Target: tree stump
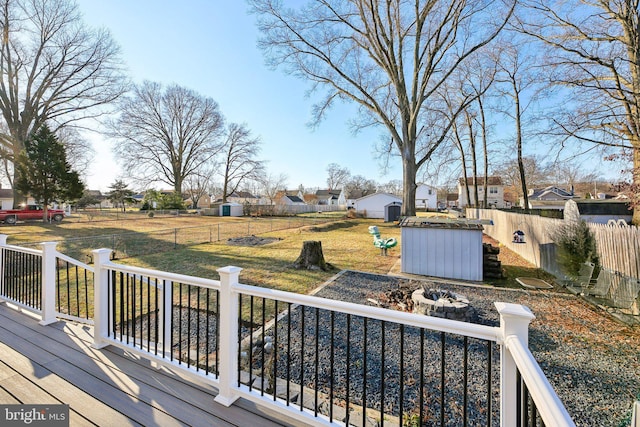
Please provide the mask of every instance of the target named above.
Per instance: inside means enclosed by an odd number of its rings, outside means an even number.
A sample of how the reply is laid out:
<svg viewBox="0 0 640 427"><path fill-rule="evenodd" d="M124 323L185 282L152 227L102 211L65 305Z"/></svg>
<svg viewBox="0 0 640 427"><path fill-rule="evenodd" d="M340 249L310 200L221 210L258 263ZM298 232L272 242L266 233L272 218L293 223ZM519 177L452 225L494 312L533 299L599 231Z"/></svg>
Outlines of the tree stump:
<svg viewBox="0 0 640 427"><path fill-rule="evenodd" d="M321 241L304 241L302 249L300 254L296 261L294 262L293 267L297 269L320 270L327 271L333 268L330 264L325 262L321 245Z"/></svg>

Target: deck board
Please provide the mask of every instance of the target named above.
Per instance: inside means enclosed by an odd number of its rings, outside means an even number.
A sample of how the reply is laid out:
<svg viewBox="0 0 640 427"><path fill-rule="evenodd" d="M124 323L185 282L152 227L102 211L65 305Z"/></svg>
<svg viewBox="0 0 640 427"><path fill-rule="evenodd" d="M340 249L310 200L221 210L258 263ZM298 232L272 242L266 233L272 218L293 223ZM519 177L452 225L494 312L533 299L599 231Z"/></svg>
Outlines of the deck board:
<svg viewBox="0 0 640 427"><path fill-rule="evenodd" d="M279 418L277 413L256 408L249 401L227 408L213 401L217 391L209 384L165 367L157 368L124 350L113 347L97 350L91 347L93 328L69 322L61 322L48 326L42 326L33 318L0 304L0 403L66 403L70 405L71 425L107 425L134 425L272 426L298 424L286 418ZM276 421L266 418L275 416Z"/></svg>

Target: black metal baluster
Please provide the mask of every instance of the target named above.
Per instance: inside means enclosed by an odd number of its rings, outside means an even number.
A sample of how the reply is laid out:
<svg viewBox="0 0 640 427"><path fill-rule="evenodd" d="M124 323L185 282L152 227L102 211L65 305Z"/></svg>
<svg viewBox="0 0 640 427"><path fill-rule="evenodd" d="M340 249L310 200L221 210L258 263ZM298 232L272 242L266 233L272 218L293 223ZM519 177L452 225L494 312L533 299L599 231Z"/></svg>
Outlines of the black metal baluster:
<svg viewBox="0 0 640 427"><path fill-rule="evenodd" d="M169 295L169 301L170 311L168 314L170 317L169 333L170 337L170 344L169 348L170 356L170 360L173 361L174 359L174 354L173 347L174 349L175 340L173 332L175 328L174 313L174 308L173 310L174 302L174 285L173 281L169 281L170 290ZM180 320L181 312L181 304L178 300L178 317ZM166 309L165 311L165 316L167 316ZM181 322L179 322L180 326L181 329ZM162 328L166 328L166 325ZM164 326L166 323L163 323Z"/></svg>
<svg viewBox="0 0 640 427"><path fill-rule="evenodd" d="M155 332L154 336L155 346L154 353L157 357L158 351L158 346L160 327L160 318L159 313L160 315L159 304L159 297L158 278L155 278L154 282L154 286L155 294L154 292L155 308Z"/></svg>
<svg viewBox="0 0 640 427"><path fill-rule="evenodd" d="M183 329L182 325L183 311L184 307L183 300L183 284L181 281L179 284L178 307L179 307L178 314L178 325L179 323L178 332L178 364L182 364L182 353L183 355L182 346L183 336L182 329Z"/></svg>
<svg viewBox="0 0 640 427"><path fill-rule="evenodd" d="M399 424L403 425L404 399L404 324L400 324L400 349L399 347L400 361L399 359L400 364L399 383Z"/></svg>
<svg viewBox="0 0 640 427"><path fill-rule="evenodd" d="M249 334L249 391L252 391L252 387L253 379L252 375L253 373L253 335L254 313L254 297L252 294L250 297L250 311Z"/></svg>
<svg viewBox="0 0 640 427"><path fill-rule="evenodd" d="M487 340L487 361L488 359L487 366L488 364L487 373L487 401L488 405L487 410L487 427L491 427L492 415L492 399L493 401L492 394L492 342Z"/></svg>
<svg viewBox="0 0 640 427"><path fill-rule="evenodd" d="M363 424L367 423L366 422L367 406L367 358L368 324L368 318L364 316L363 321L363 337L362 335L363 343L363 371L362 375L363 379L362 390L362 396L363 418Z"/></svg>
<svg viewBox="0 0 640 427"><path fill-rule="evenodd" d="M120 287L119 285L120 290L119 295L120 293L120 329L119 327L120 333L120 341L123 342L123 336L125 325L124 326L125 306L125 300L126 292L124 286L124 273L120 271Z"/></svg>
<svg viewBox="0 0 640 427"><path fill-rule="evenodd" d="M210 337L209 333L210 323L210 312L211 314L210 305L211 301L210 296L210 288L206 288L206 306L205 317L206 315L205 324L206 329L205 332L205 373L207 376L210 372L209 357L211 351L210 346Z"/></svg>
<svg viewBox="0 0 640 427"><path fill-rule="evenodd" d="M186 285L187 299L186 309L187 313L187 334L186 357L187 367L191 367L191 334L192 312L193 312L192 307L192 303L191 299L193 286L191 285Z"/></svg>
<svg viewBox="0 0 640 427"><path fill-rule="evenodd" d="M151 278L147 276L146 280L147 288L147 347L149 352L151 352L151 331L152 327L151 322L152 313L151 296Z"/></svg>
<svg viewBox="0 0 640 427"><path fill-rule="evenodd" d="M143 294L143 278L144 277L140 276L139 285L139 308L140 316L139 314L140 330L140 349L144 348L143 346L144 332L144 319L143 315L144 311ZM134 278L134 284L135 282L135 276Z"/></svg>
<svg viewBox="0 0 640 427"><path fill-rule="evenodd" d="M111 298L107 298L107 325L110 325L107 329L107 335L110 339L112 327L114 332L114 339L115 337L115 323L114 316L112 312L114 308L115 304L115 296L113 284L115 273L112 269L111 274L107 273L107 294L111 296Z"/></svg>
<svg viewBox="0 0 640 427"><path fill-rule="evenodd" d="M468 337L464 335L463 340L463 425L467 426L468 415L467 411L468 401Z"/></svg>
<svg viewBox="0 0 640 427"><path fill-rule="evenodd" d="M291 356L291 303L288 303L287 328L287 365L286 363L287 368L286 379L287 377L286 386L286 394L287 398L286 401L286 405L289 406L290 404L290 378Z"/></svg>
<svg viewBox="0 0 640 427"><path fill-rule="evenodd" d="M136 316L138 308L136 305L136 282L135 277L128 273L127 278L128 283L130 283L131 287L131 299L132 313L130 322L131 326L131 330L133 337L133 346L135 347L136 343L137 321L137 316Z"/></svg>
<svg viewBox="0 0 640 427"><path fill-rule="evenodd" d="M422 425L424 418L424 375L425 377L424 366L425 363L424 358L424 344L425 332L423 328L420 328L420 377L419 386L420 390L419 399L419 425Z"/></svg>
<svg viewBox="0 0 640 427"><path fill-rule="evenodd" d="M215 363L215 372L218 377L219 373L218 356L219 347L220 327L219 329L220 321L220 317L219 312L220 314L219 295L220 295L217 289L214 293L216 303L215 304L216 310L214 314L215 318L216 332L215 337L215 348L216 352ZM238 328L238 332L239 334L242 328ZM240 351L237 352L240 358ZM240 363L238 363L238 367L240 367ZM240 340L237 341L240 343Z"/></svg>
<svg viewBox="0 0 640 427"><path fill-rule="evenodd" d="M201 287L196 287L197 294L196 311L196 371L199 371L200 365L199 361L200 347L200 338L201 330L200 326L201 308L200 302L201 296Z"/></svg>
<svg viewBox="0 0 640 427"><path fill-rule="evenodd" d="M70 316L72 312L71 307L71 292L70 287L69 268L69 264L70 263L66 262L66 277L67 297L67 312Z"/></svg>
<svg viewBox="0 0 640 427"><path fill-rule="evenodd" d="M265 328L266 312L266 298L262 297L262 310L261 323L262 335L261 333L262 338L261 361L261 396L264 396L265 372L265 344L266 346L265 337L265 332L266 326Z"/></svg>
<svg viewBox="0 0 640 427"><path fill-rule="evenodd" d="M446 366L445 359L445 344L446 338L444 332L440 332L441 348L441 381L440 388L441 386L440 395L440 425L444 427L445 413L445 409L444 411L445 403L445 370Z"/></svg>
<svg viewBox="0 0 640 427"><path fill-rule="evenodd" d="M319 370L319 308L316 307L315 310L315 362L314 383L314 393L315 391L314 400L314 416L318 416L319 390L318 382Z"/></svg>
<svg viewBox="0 0 640 427"><path fill-rule="evenodd" d="M304 407L303 403L304 403L303 393L304 389L304 368L305 332L305 306L301 304L300 309L301 322L300 335L301 344L300 355L300 398L299 396L300 411L302 411Z"/></svg>
<svg viewBox="0 0 640 427"><path fill-rule="evenodd" d="M516 370L516 412L517 426L522 426L523 414L523 409L524 403L522 399L522 382L521 384L522 379L519 370Z"/></svg>
<svg viewBox="0 0 640 427"><path fill-rule="evenodd" d="M84 285L85 305L86 319L90 319L89 305L88 286L88 274L86 269L84 269Z"/></svg>
<svg viewBox="0 0 640 427"><path fill-rule="evenodd" d="M334 346L335 336L335 312L330 310L330 378L329 401L329 421L333 423L333 408L334 386L334 352L335 344Z"/></svg>
<svg viewBox="0 0 640 427"><path fill-rule="evenodd" d="M274 317L275 321L273 335L274 333L273 348L273 355L272 359L273 371L273 382L274 380L273 389L273 400L276 401L277 395L276 391L277 389L277 381L278 375L277 371L278 349L278 319L279 315L278 306L278 302L277 298L274 302Z"/></svg>
<svg viewBox="0 0 640 427"><path fill-rule="evenodd" d="M79 290L80 286L79 281L78 267L76 264L75 269L75 277L76 281L75 285L76 295L76 312L77 317L80 317L80 297Z"/></svg>
<svg viewBox="0 0 640 427"><path fill-rule="evenodd" d="M385 333L386 325L385 321L381 321L381 353L380 392L381 399L380 404L380 427L384 427L385 413L385 389L384 384L385 372Z"/></svg>
<svg viewBox="0 0 640 427"><path fill-rule="evenodd" d="M351 365L350 361L351 345L350 339L351 327L351 314L347 314L346 321L346 408L346 412L345 423L348 427L350 419L350 371Z"/></svg>
<svg viewBox="0 0 640 427"><path fill-rule="evenodd" d="M238 338L237 340L238 344L238 358L237 363L238 367L237 378L237 386L240 387L241 385L241 353L242 331L242 306L243 308L242 299L242 295L240 292L238 295L238 308L239 306L238 315L238 332L237 330ZM218 321L217 325L219 326L219 320L219 315L217 315ZM216 364L218 363L216 358ZM219 327L217 328L219 331Z"/></svg>

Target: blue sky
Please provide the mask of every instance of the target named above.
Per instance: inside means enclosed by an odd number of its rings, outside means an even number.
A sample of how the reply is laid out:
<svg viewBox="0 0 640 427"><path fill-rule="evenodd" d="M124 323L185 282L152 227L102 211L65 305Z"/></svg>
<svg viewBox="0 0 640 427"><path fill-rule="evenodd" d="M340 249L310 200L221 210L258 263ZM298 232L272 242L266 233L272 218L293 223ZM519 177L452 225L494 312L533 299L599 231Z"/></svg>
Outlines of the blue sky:
<svg viewBox="0 0 640 427"><path fill-rule="evenodd" d="M263 143L261 158L267 161L267 171L272 174L284 173L289 177L288 186L293 189L302 184L306 187L326 187L326 168L331 162L348 167L353 175L362 175L380 182L401 178L401 166L398 159L390 172L383 176L373 149L380 133L370 130L353 136L346 121L356 112L352 105L337 106L316 130L308 128L313 100L306 97L307 83L279 71L266 68L262 54L256 46L258 32L254 24L254 16L247 14L247 4L240 0L190 0L179 2L172 0L78 0L79 9L83 13L85 23L93 27L106 27L120 46L131 77L136 84L146 79L166 84L174 83L187 87L216 100L228 121L248 124L255 135L261 136ZM105 190L121 173L116 161L112 158L110 142L92 135L98 166L88 177L88 188Z"/></svg>

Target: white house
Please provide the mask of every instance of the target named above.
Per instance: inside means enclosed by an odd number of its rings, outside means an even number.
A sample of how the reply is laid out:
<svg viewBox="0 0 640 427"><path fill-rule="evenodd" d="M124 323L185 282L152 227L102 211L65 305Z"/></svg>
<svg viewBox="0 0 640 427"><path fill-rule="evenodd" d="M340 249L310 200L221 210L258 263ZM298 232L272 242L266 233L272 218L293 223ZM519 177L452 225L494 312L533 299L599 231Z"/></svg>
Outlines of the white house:
<svg viewBox="0 0 640 427"><path fill-rule="evenodd" d="M347 200L344 193L343 189L335 190L328 189L326 190L316 190L317 203L320 205L347 205Z"/></svg>
<svg viewBox="0 0 640 427"><path fill-rule="evenodd" d="M503 208L505 207L504 195L504 185L500 176L491 176L487 178L487 192L488 190L487 201L488 207ZM458 182L458 207L463 208L470 205L475 205L475 191L474 178L470 176L467 180L467 184L469 188L469 192L470 202L467 201L467 196L465 186L464 178L460 178ZM478 187L478 197L481 204L484 199L484 177L476 177L476 183Z"/></svg>
<svg viewBox="0 0 640 427"><path fill-rule="evenodd" d="M385 219L385 208L391 205L401 205L402 199L396 196L386 193L377 193L369 195L360 198L355 201L354 207L357 213L367 218L376 218Z"/></svg>
<svg viewBox="0 0 640 427"><path fill-rule="evenodd" d="M417 186L416 191L415 200L416 198L416 209L424 209L437 210L437 189L430 185L422 183Z"/></svg>

